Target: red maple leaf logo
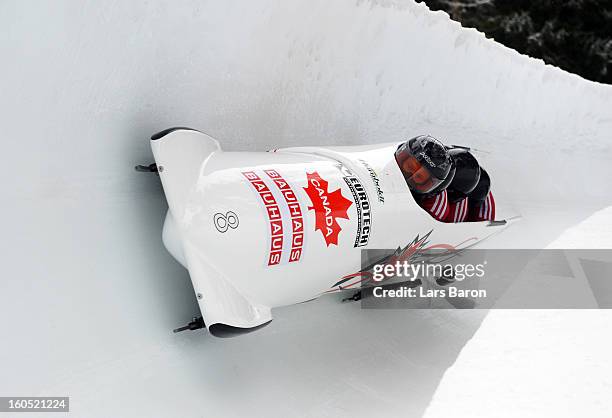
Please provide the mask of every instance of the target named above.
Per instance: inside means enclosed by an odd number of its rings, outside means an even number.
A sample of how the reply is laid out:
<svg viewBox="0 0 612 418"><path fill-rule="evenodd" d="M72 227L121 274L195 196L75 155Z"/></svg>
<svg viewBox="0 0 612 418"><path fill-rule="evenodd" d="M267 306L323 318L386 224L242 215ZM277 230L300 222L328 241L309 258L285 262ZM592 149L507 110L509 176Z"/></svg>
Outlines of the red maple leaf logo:
<svg viewBox="0 0 612 418"><path fill-rule="evenodd" d="M328 182L320 177L316 171L307 175L308 187L304 188L312 203L307 209L315 211L315 230L320 230L323 235L327 246L331 244L338 245L338 237L341 227L337 222L337 218L349 219L347 212L352 203L342 195L340 188L330 193L328 190Z"/></svg>

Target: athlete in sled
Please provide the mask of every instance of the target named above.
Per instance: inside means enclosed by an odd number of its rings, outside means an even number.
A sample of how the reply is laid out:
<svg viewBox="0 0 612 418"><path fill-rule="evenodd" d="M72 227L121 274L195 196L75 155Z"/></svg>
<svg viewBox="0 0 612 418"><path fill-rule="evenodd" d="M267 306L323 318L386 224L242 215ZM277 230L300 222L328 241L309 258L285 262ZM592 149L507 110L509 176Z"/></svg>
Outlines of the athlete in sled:
<svg viewBox="0 0 612 418"><path fill-rule="evenodd" d="M475 222L495 219L495 203L490 188L490 179L487 172L479 164L474 156L464 147L447 147L431 136L418 136L401 145L395 153L396 159L409 187L417 202L434 217L438 220L444 222L458 222L471 221Z"/></svg>
<svg viewBox="0 0 612 418"><path fill-rule="evenodd" d="M169 207L163 230L163 242L170 253L189 271L202 316L181 329L207 328L214 336L231 336L251 331L267 324L272 320L271 309L310 300L330 291L341 290L360 284L360 249L372 248L409 248L438 247L455 250L465 248L503 229L506 221L493 221L493 210L480 220L469 216L490 193L481 173L471 191L452 180L463 173L460 149L448 149L430 137L419 137L412 140L375 145L334 147L302 147L279 149L268 152L223 152L216 140L203 133L185 128L174 128L153 135L151 144L156 164L141 169L159 172ZM441 192L449 202L449 196L464 193L468 207L466 217L477 222L446 223L447 217L441 218L435 201L441 202Z"/></svg>

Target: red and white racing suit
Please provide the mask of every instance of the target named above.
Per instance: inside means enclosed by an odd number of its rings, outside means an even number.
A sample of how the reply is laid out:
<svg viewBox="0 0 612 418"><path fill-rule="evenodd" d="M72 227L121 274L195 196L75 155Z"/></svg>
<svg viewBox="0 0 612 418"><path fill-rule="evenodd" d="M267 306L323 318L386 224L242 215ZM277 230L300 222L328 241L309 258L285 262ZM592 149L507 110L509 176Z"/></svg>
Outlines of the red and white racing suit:
<svg viewBox="0 0 612 418"><path fill-rule="evenodd" d="M449 202L448 207L449 207L449 211L447 215L443 220L444 222L449 223L454 223L463 222L467 220L468 214L468 198L464 198L454 202Z"/></svg>
<svg viewBox="0 0 612 418"><path fill-rule="evenodd" d="M467 221L474 222L489 220L490 221L495 220L495 201L491 192L489 192L485 199L481 201L477 201L469 200L469 209L467 219Z"/></svg>
<svg viewBox="0 0 612 418"><path fill-rule="evenodd" d="M446 190L436 194L418 198L417 197L417 201L421 207L427 211L430 215L439 221L443 221L447 217L449 212L448 199Z"/></svg>
<svg viewBox="0 0 612 418"><path fill-rule="evenodd" d="M419 198L417 200L420 206L424 209L433 217L439 221L449 223L490 221L495 219L495 199L490 191L483 201L474 201L473 199L465 198L455 202L449 202L446 189L438 194Z"/></svg>

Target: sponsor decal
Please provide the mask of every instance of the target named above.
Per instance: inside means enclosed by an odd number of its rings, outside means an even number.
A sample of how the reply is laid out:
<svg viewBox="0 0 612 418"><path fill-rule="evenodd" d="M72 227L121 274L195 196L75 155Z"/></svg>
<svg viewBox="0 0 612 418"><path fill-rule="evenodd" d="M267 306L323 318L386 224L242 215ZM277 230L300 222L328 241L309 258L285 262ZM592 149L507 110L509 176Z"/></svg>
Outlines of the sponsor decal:
<svg viewBox="0 0 612 418"><path fill-rule="evenodd" d="M289 255L289 262L294 262L299 261L302 253L302 248L304 240L304 226L302 212L297 197L289 184L275 169L263 170L274 183L282 195L286 203L289 210L290 220L292 233L291 242L291 247Z"/></svg>
<svg viewBox="0 0 612 418"><path fill-rule="evenodd" d="M418 155L425 159L430 166L436 168L434 167L438 167L437 166L425 152L421 151Z"/></svg>
<svg viewBox="0 0 612 418"><path fill-rule="evenodd" d="M384 193L381 188L380 185L380 181L376 172L365 160L361 159L357 160L364 166L369 173L369 174L374 185L376 190L377 196L379 202L384 204Z"/></svg>
<svg viewBox="0 0 612 418"><path fill-rule="evenodd" d="M372 219L370 202L365 188L356 176L345 176L343 178L351 191L356 205L357 213L357 232L354 247L361 247L368 244L371 228Z"/></svg>
<svg viewBox="0 0 612 418"><path fill-rule="evenodd" d="M342 229L337 220L338 218L349 219L348 210L352 203L342 195L340 188L330 192L328 189L329 183L324 179L316 171L312 173L306 173L308 185L304 189L311 201L312 205L307 208L313 210L315 215L315 230L319 230L322 234L327 246L334 245L338 245L339 234Z"/></svg>
<svg viewBox="0 0 612 418"><path fill-rule="evenodd" d="M264 169L265 176L252 171L241 172L243 176L248 180L259 196L264 206L270 229L270 244L267 264L271 266L280 264L283 259L283 251L288 262L296 262L300 260L303 251L304 237L304 222L302 210L297 197L292 187L282 176L279 172L273 169ZM270 188L277 189L276 196L282 195L283 211L274 194ZM289 236L289 227L291 232Z"/></svg>
<svg viewBox="0 0 612 418"><path fill-rule="evenodd" d="M257 192L261 199L265 207L269 223L271 236L270 241L270 245L267 266L277 265L281 262L283 246L283 223L280 209L272 193L265 182L253 171L246 172L242 172L243 176L247 179Z"/></svg>

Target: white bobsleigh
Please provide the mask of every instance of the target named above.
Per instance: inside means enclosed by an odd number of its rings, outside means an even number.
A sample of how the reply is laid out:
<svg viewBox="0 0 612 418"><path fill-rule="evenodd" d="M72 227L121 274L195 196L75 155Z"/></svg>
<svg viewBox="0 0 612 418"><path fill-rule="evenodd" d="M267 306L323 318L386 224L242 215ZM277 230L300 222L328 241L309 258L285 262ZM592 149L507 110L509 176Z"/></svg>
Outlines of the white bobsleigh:
<svg viewBox="0 0 612 418"><path fill-rule="evenodd" d="M217 141L204 133L186 128L172 128L151 137L151 145L169 207L163 229L163 242L168 250L189 272L203 317L201 325L215 336L230 336L251 331L267 324L272 320L271 309L310 300L330 291L346 288L347 280L360 270L360 250L368 248L383 249L403 248L427 236L427 241L460 249L471 245L502 229L506 222L490 222L447 224L434 219L415 202L393 155L401 142L362 146L284 148L265 152L224 152Z"/></svg>

